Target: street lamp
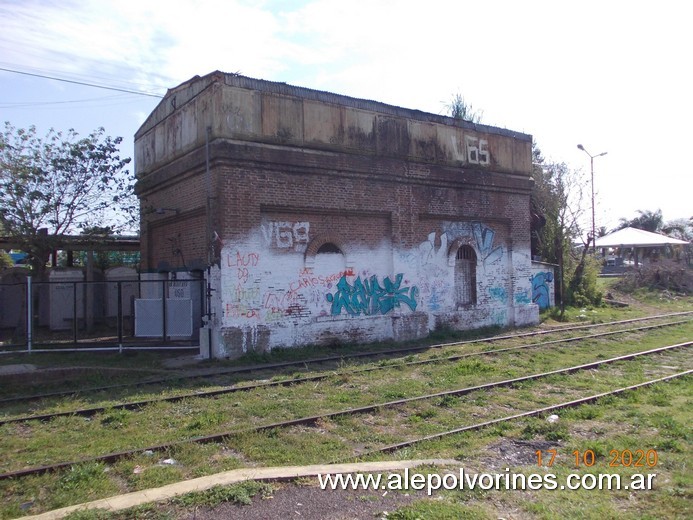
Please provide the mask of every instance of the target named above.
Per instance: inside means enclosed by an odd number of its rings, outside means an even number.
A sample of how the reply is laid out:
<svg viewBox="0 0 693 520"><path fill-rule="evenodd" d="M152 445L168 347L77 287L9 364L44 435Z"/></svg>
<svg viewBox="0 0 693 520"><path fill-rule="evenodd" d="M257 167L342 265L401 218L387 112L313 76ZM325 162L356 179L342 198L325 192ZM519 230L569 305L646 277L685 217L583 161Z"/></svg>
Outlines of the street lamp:
<svg viewBox="0 0 693 520"><path fill-rule="evenodd" d="M608 152L604 152L597 155L592 155L586 150L582 144L578 144L577 148L585 152L590 158L591 182L592 225L592 248L594 253L596 250L596 241L595 218L595 207L594 184L594 168L593 166L594 158L606 155Z"/></svg>

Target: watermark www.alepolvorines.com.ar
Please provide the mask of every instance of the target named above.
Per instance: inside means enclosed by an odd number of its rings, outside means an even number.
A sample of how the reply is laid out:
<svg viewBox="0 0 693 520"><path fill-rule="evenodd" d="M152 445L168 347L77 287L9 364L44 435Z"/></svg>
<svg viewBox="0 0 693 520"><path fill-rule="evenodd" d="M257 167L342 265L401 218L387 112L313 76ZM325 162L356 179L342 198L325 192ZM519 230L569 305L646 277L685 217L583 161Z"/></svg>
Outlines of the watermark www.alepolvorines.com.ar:
<svg viewBox="0 0 693 520"><path fill-rule="evenodd" d="M412 473L408 468L402 473L392 473L385 475L378 473L350 473L318 474L319 487L324 490L338 490L425 491L428 495L441 490L538 490L542 489L555 490L652 490L657 475L653 473L637 473L627 476L614 473L572 473L563 478L553 473L537 473L525 474L512 472L507 467L503 473L472 473L460 468L458 473Z"/></svg>

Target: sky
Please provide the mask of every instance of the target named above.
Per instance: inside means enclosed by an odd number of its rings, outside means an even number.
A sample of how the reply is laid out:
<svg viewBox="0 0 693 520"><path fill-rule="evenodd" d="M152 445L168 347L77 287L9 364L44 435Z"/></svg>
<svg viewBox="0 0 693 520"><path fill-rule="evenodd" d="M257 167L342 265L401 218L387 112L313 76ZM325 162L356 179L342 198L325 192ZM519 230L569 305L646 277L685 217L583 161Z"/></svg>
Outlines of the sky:
<svg viewBox="0 0 693 520"><path fill-rule="evenodd" d="M102 126L108 135L123 136L122 155L132 157L134 134L167 90L193 77L219 70L441 114L457 92L482 113L485 124L531 134L547 160L566 163L590 182L590 157L576 146L581 143L594 158L594 175L596 227L614 228L621 218L634 218L639 210L662 210L665 221L693 216L691 166L685 161L693 138L693 75L690 70L693 39L686 2L667 0L652 1L414 0L116 0L0 0L0 70L0 106L0 119L23 129L34 124L42 135L49 129L74 129L84 136ZM143 95L95 88L34 76L39 75L139 92ZM589 183L584 224L590 227Z"/></svg>

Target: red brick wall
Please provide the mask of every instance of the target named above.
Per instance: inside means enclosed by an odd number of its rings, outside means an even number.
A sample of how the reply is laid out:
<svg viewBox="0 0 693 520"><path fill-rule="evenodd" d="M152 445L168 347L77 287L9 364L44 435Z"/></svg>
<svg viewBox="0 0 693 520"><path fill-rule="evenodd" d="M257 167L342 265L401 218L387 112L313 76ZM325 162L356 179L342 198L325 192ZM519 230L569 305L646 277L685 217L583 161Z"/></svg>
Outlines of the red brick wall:
<svg viewBox="0 0 693 520"><path fill-rule="evenodd" d="M258 350L283 345L342 340L420 337L439 322L462 328L491 324L531 323L535 315L531 305L530 220L529 205L530 177L494 170L493 155L488 165L452 165L448 159L436 163L438 154L415 153L419 160L411 159L410 142L396 132L381 131L377 148L348 151L298 145L300 135L284 142L211 137L209 145L180 151L169 161L162 160L139 181L137 189L141 200L143 267L153 271L166 266L174 271L207 265L211 235L218 234L213 255L219 263L216 324L221 342L235 352L244 351L251 342ZM333 242L343 251L349 276L402 277L402 285L417 303L389 315L367 317L342 314L328 308L336 288L311 275L311 257L323 242ZM456 250L462 245L470 245L477 255L476 304L468 308L457 308L451 295ZM294 289L302 284L309 286L310 293ZM301 119L299 110L288 119ZM389 135L398 142L382 142Z"/></svg>

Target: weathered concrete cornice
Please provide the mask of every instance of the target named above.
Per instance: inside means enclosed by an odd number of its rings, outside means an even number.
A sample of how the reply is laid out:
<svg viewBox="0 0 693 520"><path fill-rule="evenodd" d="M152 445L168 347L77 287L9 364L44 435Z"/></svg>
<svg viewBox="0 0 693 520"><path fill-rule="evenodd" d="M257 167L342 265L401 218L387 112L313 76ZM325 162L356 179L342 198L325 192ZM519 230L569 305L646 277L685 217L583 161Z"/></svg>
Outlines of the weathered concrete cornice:
<svg viewBox="0 0 693 520"><path fill-rule="evenodd" d="M402 159L372 156L361 156L274 145L268 145L225 140L216 140L210 144L210 161L214 168L226 164L234 167L255 168L277 171L289 174L309 175L322 175L338 178L367 178L381 182L405 183L419 185L470 189L474 188L497 191L530 192L534 181L529 177L473 168L457 168L450 166L413 163ZM204 174L205 160L205 149L198 149L139 179L136 185L136 194L141 195L154 188L181 181L191 175Z"/></svg>
<svg viewBox="0 0 693 520"><path fill-rule="evenodd" d="M272 82L217 72L201 78L197 77L171 90L138 131L136 135L135 163L137 175L146 175L163 164L182 156L212 140L223 139L353 154L398 158L416 162L480 168L511 174L529 174L531 170L531 136L522 133L366 100Z"/></svg>

